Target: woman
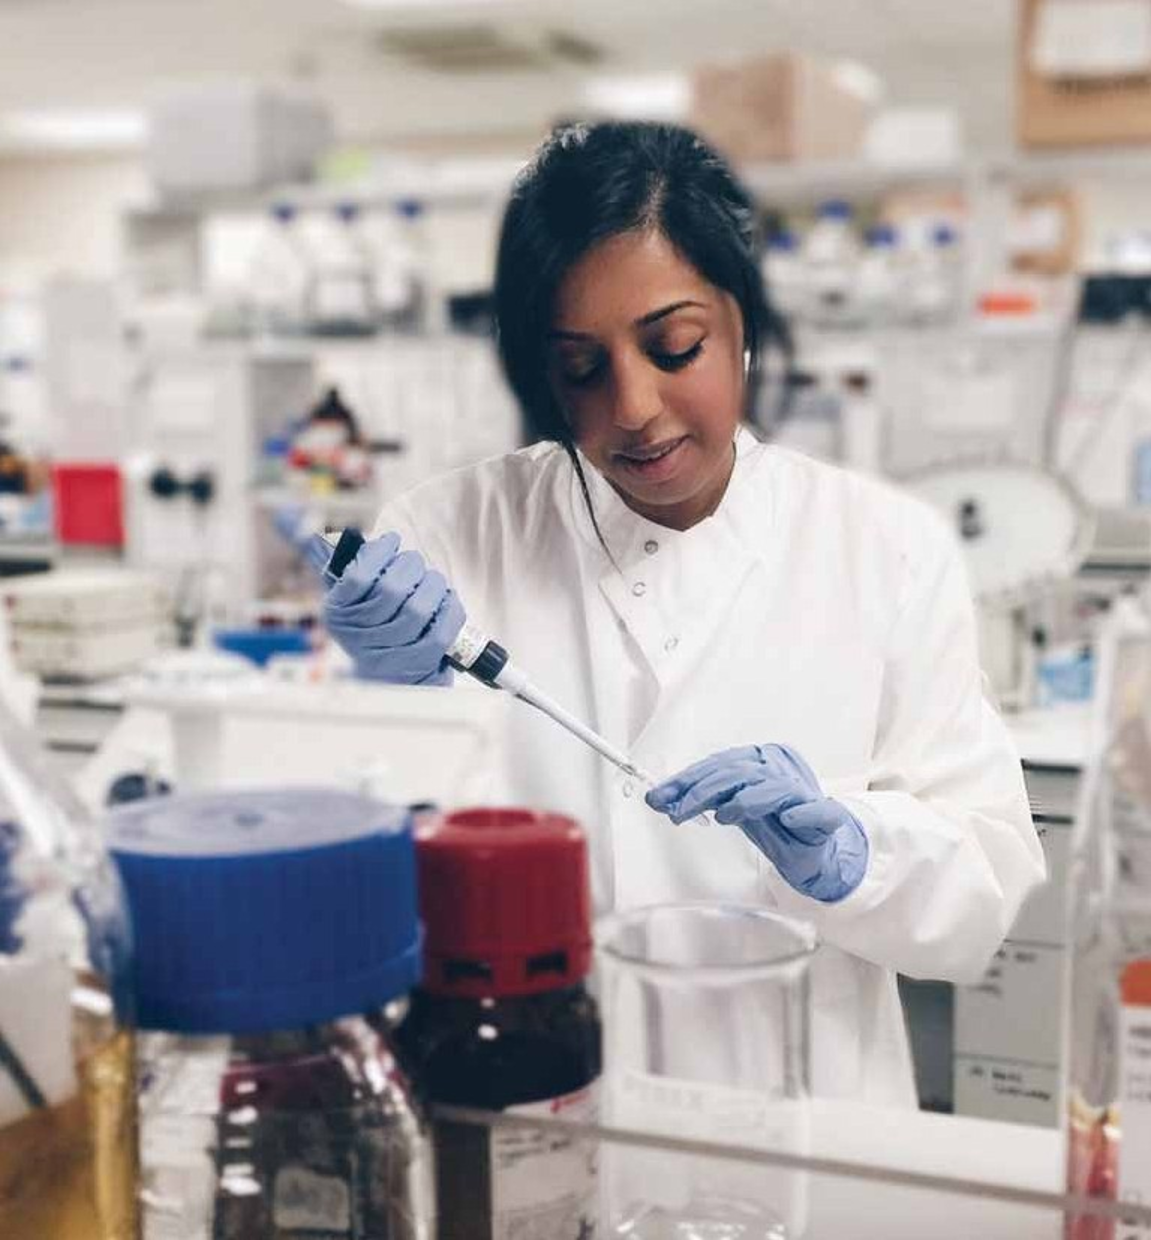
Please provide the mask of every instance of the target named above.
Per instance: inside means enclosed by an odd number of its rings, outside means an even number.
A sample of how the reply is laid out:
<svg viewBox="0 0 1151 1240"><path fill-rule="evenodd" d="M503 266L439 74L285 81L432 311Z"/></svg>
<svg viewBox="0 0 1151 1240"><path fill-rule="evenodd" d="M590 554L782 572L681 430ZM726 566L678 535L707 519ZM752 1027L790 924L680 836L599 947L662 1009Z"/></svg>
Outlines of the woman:
<svg viewBox="0 0 1151 1240"><path fill-rule="evenodd" d="M692 898L765 905L815 923L824 943L813 968L815 1081L818 1092L913 1106L914 1086L894 974L976 981L1045 868L1014 752L1001 722L982 698L973 615L958 551L939 520L916 501L878 483L758 442L741 424L765 338L775 326L755 263L753 207L723 162L691 133L671 126L611 124L566 129L553 136L515 184L497 256L496 303L501 358L512 389L543 443L427 483L393 503L325 603L328 626L365 676L403 683L444 683L446 650L468 610L548 692L651 770L679 773L648 793L531 710L512 712L515 801L572 813L591 835L597 910Z"/></svg>

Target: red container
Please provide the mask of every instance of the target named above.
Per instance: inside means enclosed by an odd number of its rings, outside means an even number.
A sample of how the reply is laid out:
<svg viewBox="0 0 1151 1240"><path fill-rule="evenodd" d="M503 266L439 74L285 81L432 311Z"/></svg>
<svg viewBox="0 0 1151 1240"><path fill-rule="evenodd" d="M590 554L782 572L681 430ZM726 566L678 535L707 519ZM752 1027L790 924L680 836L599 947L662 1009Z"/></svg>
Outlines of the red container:
<svg viewBox="0 0 1151 1240"><path fill-rule="evenodd" d="M56 464L53 468L53 481L56 535L62 544L122 548L124 541L122 485L120 471L115 464Z"/></svg>

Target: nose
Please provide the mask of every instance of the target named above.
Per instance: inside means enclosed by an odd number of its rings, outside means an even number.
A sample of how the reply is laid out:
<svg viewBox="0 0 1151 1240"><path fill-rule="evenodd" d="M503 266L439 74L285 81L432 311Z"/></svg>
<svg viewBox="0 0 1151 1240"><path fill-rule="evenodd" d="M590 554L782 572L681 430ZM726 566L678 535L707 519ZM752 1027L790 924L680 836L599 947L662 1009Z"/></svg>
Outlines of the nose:
<svg viewBox="0 0 1151 1240"><path fill-rule="evenodd" d="M616 363L614 375L613 423L617 428L630 432L638 431L659 416L662 410L662 398L660 390L658 373L645 357L624 359Z"/></svg>

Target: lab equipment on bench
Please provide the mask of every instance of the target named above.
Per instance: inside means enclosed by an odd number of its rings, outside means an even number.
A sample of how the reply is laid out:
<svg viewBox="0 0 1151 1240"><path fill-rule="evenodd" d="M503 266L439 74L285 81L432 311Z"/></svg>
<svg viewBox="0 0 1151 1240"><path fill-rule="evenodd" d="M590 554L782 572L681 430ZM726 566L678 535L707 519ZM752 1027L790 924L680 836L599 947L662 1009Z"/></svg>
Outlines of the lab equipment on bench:
<svg viewBox="0 0 1151 1240"><path fill-rule="evenodd" d="M298 683L283 681L257 671L249 661L214 651L210 662L226 664L218 676L197 671L209 652L181 652L196 658L189 670L194 679L180 683L179 674L134 678L124 687L129 710L82 774L83 787L97 804L114 778L147 762L184 792L243 788L255 785L297 786L321 783L369 791L394 803L433 802L442 806L498 802L507 796L505 729L509 699L469 686L453 693L427 693L411 687L373 684L345 678Z"/></svg>
<svg viewBox="0 0 1151 1240"><path fill-rule="evenodd" d="M670 904L625 911L607 919L597 930L606 1023L605 1075L607 1122L614 1127L800 1155L810 1153L808 969L817 943L813 928L757 908L709 904ZM807 1213L807 1176L769 1165L736 1165L705 1157L611 1146L604 1148L610 1236L638 1240L662 1240L670 1236L720 1236L751 1240L794 1240L804 1232Z"/></svg>
<svg viewBox="0 0 1151 1240"><path fill-rule="evenodd" d="M300 1234L367 1240L429 1240L435 1234L430 1143L409 1082L392 1048L391 1022L421 971L421 933L417 914L414 848L409 814L359 796L317 788L164 798L113 812L109 830L135 925L136 961L132 976L139 1028L141 1168L144 1234L236 1240Z"/></svg>
<svg viewBox="0 0 1151 1240"><path fill-rule="evenodd" d="M157 574L114 568L82 568L76 567L11 580L2 591L9 618L13 659L21 670L47 678L66 680L93 680L130 671L173 644L172 599Z"/></svg>
<svg viewBox="0 0 1151 1240"><path fill-rule="evenodd" d="M1052 474L1023 464L974 462L925 469L904 480L912 491L938 510L953 529L963 547L973 589L980 606L981 660L1003 708L1028 708L1036 702L1036 662L1041 653L1036 640L1045 603L1065 588L1089 553L1094 535L1094 517L1069 487Z"/></svg>

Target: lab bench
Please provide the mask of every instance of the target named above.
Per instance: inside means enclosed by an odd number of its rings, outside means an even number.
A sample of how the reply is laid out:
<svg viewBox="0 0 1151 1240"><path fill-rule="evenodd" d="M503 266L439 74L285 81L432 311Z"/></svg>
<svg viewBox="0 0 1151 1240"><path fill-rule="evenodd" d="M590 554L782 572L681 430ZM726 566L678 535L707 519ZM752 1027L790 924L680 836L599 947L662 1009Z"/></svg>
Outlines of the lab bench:
<svg viewBox="0 0 1151 1240"><path fill-rule="evenodd" d="M977 1184L1055 1194L1063 1192L1064 1139L1058 1130L964 1117L880 1109L816 1099L813 1109L813 1147L824 1158L867 1164L891 1173L891 1181L816 1175L810 1181L810 1222L804 1240L921 1240L926 1235L939 1240L1057 1240L1062 1236L1062 1215L1054 1209L1010 1203L981 1194L962 1195L939 1188L912 1188L896 1183L894 1177L908 1172Z"/></svg>

